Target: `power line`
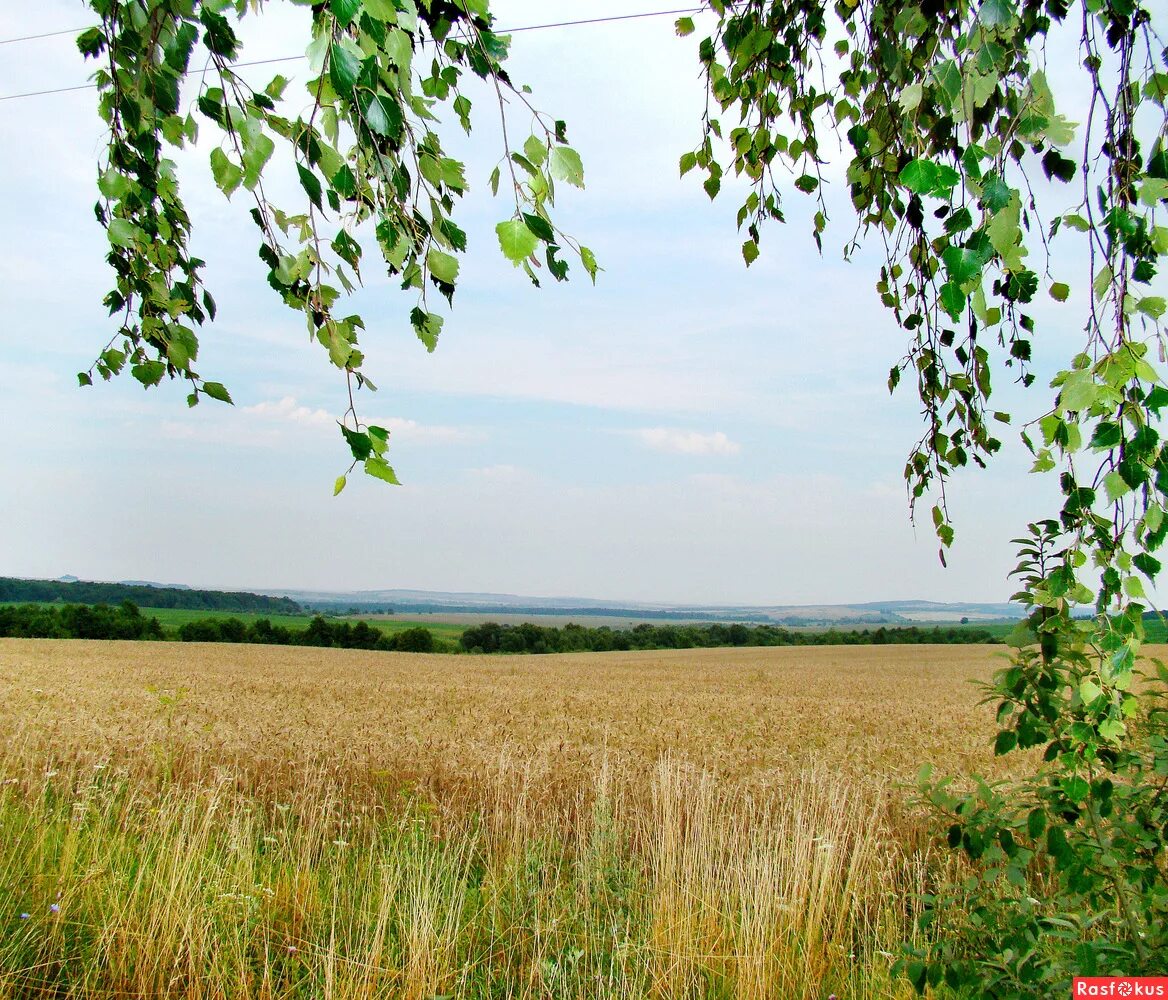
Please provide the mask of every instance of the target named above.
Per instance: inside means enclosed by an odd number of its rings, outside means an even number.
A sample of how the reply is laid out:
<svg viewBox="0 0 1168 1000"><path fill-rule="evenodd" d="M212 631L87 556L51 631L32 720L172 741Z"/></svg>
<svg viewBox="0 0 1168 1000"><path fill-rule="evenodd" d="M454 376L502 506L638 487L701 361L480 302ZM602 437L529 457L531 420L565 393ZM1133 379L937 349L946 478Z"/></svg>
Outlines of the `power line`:
<svg viewBox="0 0 1168 1000"><path fill-rule="evenodd" d="M76 28L10 38L0 39L0 45L34 40L70 34L76 34L86 30L88 26Z"/></svg>
<svg viewBox="0 0 1168 1000"><path fill-rule="evenodd" d="M37 97L74 91L87 90L95 89L96 84L85 84L76 86L33 92L29 92L13 95L0 96L0 101L14 100L16 99Z"/></svg>
<svg viewBox="0 0 1168 1000"><path fill-rule="evenodd" d="M496 34L505 35L526 31L614 22L653 17L699 13L706 8L702 7L695 8L691 7L683 9L646 12L632 14L611 16L564 22L517 27L499 30Z"/></svg>
<svg viewBox="0 0 1168 1000"><path fill-rule="evenodd" d="M524 26L498 30L497 34L504 35L530 31L576 27L656 17L700 13L704 8L691 8L655 11ZM1 96L0 102L84 90L96 89L95 83ZM243 68L301 60L306 57L297 55L235 63L233 68ZM71 30L0 40L0 44L5 44L72 33L86 29L71 29Z"/></svg>

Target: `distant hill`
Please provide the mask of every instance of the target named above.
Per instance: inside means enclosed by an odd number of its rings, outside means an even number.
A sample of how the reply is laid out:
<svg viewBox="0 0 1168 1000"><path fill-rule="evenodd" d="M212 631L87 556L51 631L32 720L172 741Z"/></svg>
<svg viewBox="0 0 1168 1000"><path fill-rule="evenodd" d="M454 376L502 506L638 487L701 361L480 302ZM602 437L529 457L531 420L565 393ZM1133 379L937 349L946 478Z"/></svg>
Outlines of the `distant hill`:
<svg viewBox="0 0 1168 1000"><path fill-rule="evenodd" d="M609 600L568 597L541 597L479 592L434 592L404 589L336 592L297 590L264 590L260 592L291 598L310 608L333 612L353 609L367 613L390 610L403 615L414 613L460 614L644 618L658 620L771 623L792 626L881 625L929 624L1015 620L1025 616L1021 606L1008 603L946 603L917 600L876 602L847 605L689 605L643 602L616 602Z"/></svg>
<svg viewBox="0 0 1168 1000"><path fill-rule="evenodd" d="M877 601L848 604L784 605L675 604L662 602L626 602L580 597L541 597L489 592L441 592L399 588L355 591L324 591L258 588L251 592L196 590L184 584L164 584L142 580L127 580L116 583L86 582L69 576L55 581L0 578L0 602L118 603L127 599L143 607L290 614L302 614L307 609L336 613L447 614L464 614L484 618L493 615L536 619L552 616L592 620L600 618L687 622L757 623L793 627L885 626L972 624L1017 620L1025 616L1022 606L1003 602L937 602L922 600Z"/></svg>
<svg viewBox="0 0 1168 1000"><path fill-rule="evenodd" d="M943 603L917 600L911 601L877 602L862 604L857 607L895 615L909 621L947 621L955 618L966 617L971 621L1018 619L1025 617L1025 610L1022 605L1010 603Z"/></svg>
<svg viewBox="0 0 1168 1000"><path fill-rule="evenodd" d="M250 612L273 614L303 614L303 608L291 598L243 592L210 591L179 587L164 587L153 584L20 579L0 577L0 603L21 603L118 604L127 600L142 607L215 611Z"/></svg>

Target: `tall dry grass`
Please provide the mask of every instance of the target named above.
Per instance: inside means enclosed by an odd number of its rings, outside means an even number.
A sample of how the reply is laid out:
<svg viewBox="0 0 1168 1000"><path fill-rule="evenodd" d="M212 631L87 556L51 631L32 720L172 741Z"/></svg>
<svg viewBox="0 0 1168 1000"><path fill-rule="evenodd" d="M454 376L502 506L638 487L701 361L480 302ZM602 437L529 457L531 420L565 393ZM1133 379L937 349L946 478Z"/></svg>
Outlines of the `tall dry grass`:
<svg viewBox="0 0 1168 1000"><path fill-rule="evenodd" d="M914 900L932 866L921 824L894 785L923 759L989 762L982 711L964 678L993 669L989 652L964 649L737 650L477 660L299 650L20 641L0 643L0 721L7 739L0 774L0 997L401 998L463 997L860 998L909 996L888 972L900 942L914 935Z"/></svg>

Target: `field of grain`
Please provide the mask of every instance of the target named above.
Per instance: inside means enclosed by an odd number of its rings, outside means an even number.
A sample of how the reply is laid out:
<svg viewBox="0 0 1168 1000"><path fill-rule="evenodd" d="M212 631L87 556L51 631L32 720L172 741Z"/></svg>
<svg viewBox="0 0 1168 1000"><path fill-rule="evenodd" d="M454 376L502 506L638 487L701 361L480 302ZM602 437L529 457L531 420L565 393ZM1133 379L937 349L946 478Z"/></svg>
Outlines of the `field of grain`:
<svg viewBox="0 0 1168 1000"><path fill-rule="evenodd" d="M566 997L855 998L909 996L888 972L902 942L913 937L914 896L946 866L902 786L925 760L952 771L993 770L989 716L969 678L989 678L1001 647L824 647L667 651L527 657L452 657L260 646L1 640L0 645L0 899L0 995L231 997Z"/></svg>

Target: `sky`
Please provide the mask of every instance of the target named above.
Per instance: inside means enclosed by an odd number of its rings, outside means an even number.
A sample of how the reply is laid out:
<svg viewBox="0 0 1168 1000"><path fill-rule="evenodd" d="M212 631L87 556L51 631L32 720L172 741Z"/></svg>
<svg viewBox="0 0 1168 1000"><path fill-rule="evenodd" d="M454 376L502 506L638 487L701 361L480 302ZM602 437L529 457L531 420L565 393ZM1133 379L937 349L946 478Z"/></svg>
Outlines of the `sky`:
<svg viewBox="0 0 1168 1000"><path fill-rule="evenodd" d="M237 405L188 408L178 383L147 392L127 376L83 391L75 381L114 331L99 301L112 284L93 207L101 131L91 89L1 102L0 223L0 575L151 580L220 588L431 589L686 603L809 604L905 599L989 601L1010 597L1011 538L1055 508L1051 485L1033 476L1016 428L1044 411L1044 383L1081 340L1083 297L1076 289L1066 307L1040 304L1035 389L1027 393L999 377L994 404L1016 414L992 469L957 474L948 495L958 534L943 569L928 518L911 525L901 469L920 429L912 385L889 397L886 376L907 342L873 292L880 258L869 250L844 263L840 249L852 232L846 195L837 184L829 195L833 218L820 256L810 237L806 204L792 191L788 225L765 232L762 257L747 271L742 262L733 188L711 205L694 176L678 178L677 157L697 143L704 96L697 70L696 37L675 38L672 16L525 32L513 36L511 76L532 85L535 105L568 122L570 141L585 159L586 191L561 190L556 222L595 251L603 270L594 289L577 267L570 283L535 288L497 252L493 225L511 214L485 183L502 149L491 94L472 88L477 128L469 141L448 128L447 151L466 158L473 191L455 216L471 238L460 284L437 351L428 355L407 324L413 300L371 266L355 306L366 318L366 370L381 389L361 402L363 417L388 426L400 489L355 474L341 497L332 497L333 480L349 463L335 422L346 402L344 380L267 286L245 200L226 201L210 181L208 135L178 162L219 319L201 332L200 374L227 384ZM85 83L89 71L68 35L0 46L0 96ZM501 28L660 10L651 0L495 0ZM308 39L303 11L278 3L250 26L242 59L301 54ZM0 9L0 38L86 26L86 10L77 0L44 0ZM305 62L246 71L261 86L277 69L303 86ZM1071 259L1073 288L1086 267Z"/></svg>

